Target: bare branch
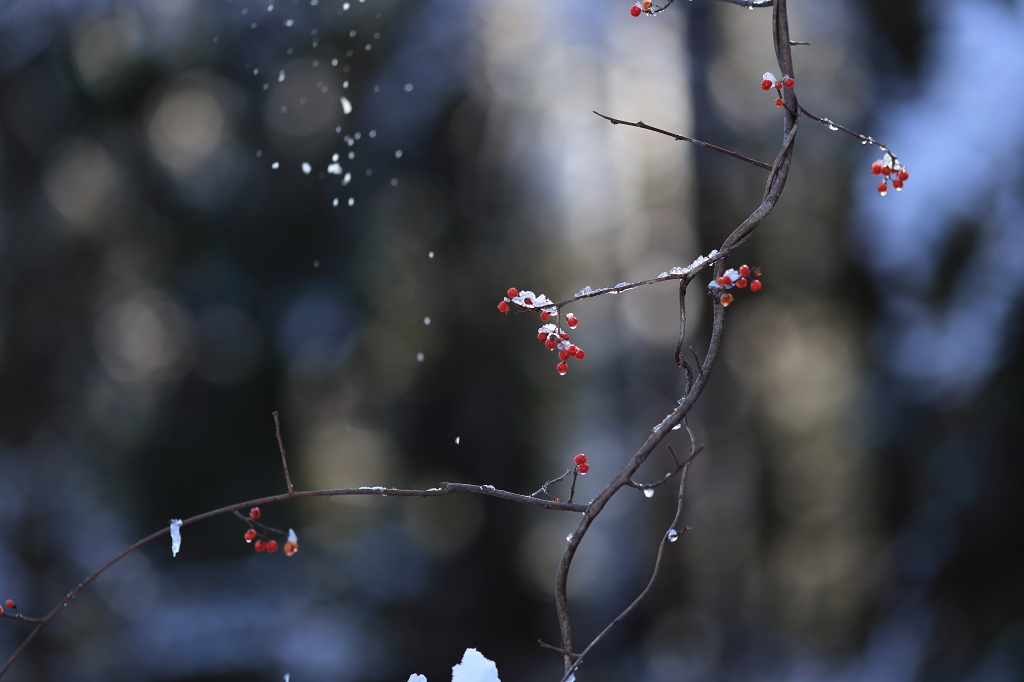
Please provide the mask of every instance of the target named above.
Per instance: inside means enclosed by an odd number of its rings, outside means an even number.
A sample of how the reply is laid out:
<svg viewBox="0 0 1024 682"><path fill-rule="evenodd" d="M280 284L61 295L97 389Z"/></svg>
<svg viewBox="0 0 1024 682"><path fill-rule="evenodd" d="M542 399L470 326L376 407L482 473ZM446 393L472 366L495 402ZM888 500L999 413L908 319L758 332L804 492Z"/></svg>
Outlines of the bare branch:
<svg viewBox="0 0 1024 682"><path fill-rule="evenodd" d="M824 125L833 131L841 131L855 138L864 144L870 144L875 146L882 151L889 154L895 162L898 157L892 150L882 143L869 136L863 135L834 122L828 118L819 117L813 114L801 105L799 109L802 114Z"/></svg>
<svg viewBox="0 0 1024 682"><path fill-rule="evenodd" d="M720 1L745 7L749 9L770 7L773 6L773 0L720 0Z"/></svg>
<svg viewBox="0 0 1024 682"><path fill-rule="evenodd" d="M678 134L648 125L641 121L635 123L610 117L595 111L596 115L609 121L614 125L619 125L619 124L651 131L671 137L678 141L686 141L746 162L750 164L766 170L771 170L771 165L745 156L736 152L693 138Z"/></svg>
<svg viewBox="0 0 1024 682"><path fill-rule="evenodd" d="M549 494L547 488L551 485L564 479L572 472L572 469L567 469L564 474L554 479L548 481L543 484L540 489L533 493L530 497L536 497L540 494Z"/></svg>
<svg viewBox="0 0 1024 682"><path fill-rule="evenodd" d="M287 463L286 454L282 439L278 411L272 412L275 425L276 436L279 446L285 476L288 490L290 495L294 495L295 493L292 483Z"/></svg>

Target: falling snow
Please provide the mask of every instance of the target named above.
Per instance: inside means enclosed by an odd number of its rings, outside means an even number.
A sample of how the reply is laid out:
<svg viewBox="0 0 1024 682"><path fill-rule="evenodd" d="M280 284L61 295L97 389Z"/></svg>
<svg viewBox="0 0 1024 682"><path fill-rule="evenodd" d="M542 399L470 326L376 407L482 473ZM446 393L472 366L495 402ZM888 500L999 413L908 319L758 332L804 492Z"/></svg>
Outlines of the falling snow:
<svg viewBox="0 0 1024 682"><path fill-rule="evenodd" d="M351 102L344 96L340 98L340 102L342 106L343 113L347 115L351 113L353 108Z"/></svg>

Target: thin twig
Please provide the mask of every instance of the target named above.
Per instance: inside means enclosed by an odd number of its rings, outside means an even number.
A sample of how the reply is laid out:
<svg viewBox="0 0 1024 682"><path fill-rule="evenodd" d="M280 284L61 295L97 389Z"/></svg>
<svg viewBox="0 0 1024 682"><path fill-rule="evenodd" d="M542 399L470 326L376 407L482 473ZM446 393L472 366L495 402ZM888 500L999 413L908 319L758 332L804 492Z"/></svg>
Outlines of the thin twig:
<svg viewBox="0 0 1024 682"><path fill-rule="evenodd" d="M239 511L235 509L234 515L255 529L258 529L270 533L286 536L289 534L288 533L279 529L274 528L261 523L243 514Z"/></svg>
<svg viewBox="0 0 1024 682"><path fill-rule="evenodd" d="M865 144L870 144L875 146L892 157L894 161L898 160L896 154L884 144L871 137L856 132L837 123L826 117L819 117L813 114L801 105L799 108L801 113L810 118L826 126L831 130L844 132Z"/></svg>
<svg viewBox="0 0 1024 682"><path fill-rule="evenodd" d="M542 493L550 495L547 490L550 485L554 483L559 482L566 478L572 471L572 469L567 469L564 474L554 479L548 481L544 483L544 485L530 496L531 497L535 497Z"/></svg>
<svg viewBox="0 0 1024 682"><path fill-rule="evenodd" d="M696 454L703 450L703 445L698 447L695 453L690 456L686 461L681 464L677 463L676 468L672 471L665 474L661 480L653 483L644 484L635 482L631 479L627 480L627 485L632 488L639 490L647 490L656 488L668 482L675 474L680 472L693 458Z"/></svg>
<svg viewBox="0 0 1024 682"><path fill-rule="evenodd" d="M539 639L538 640L538 644L542 647L556 652L565 655L574 657L577 655L567 652L560 648L546 643Z"/></svg>
<svg viewBox="0 0 1024 682"><path fill-rule="evenodd" d="M568 502L570 504L572 503L574 496L577 479L579 472L579 467L575 465L572 471L573 475Z"/></svg>
<svg viewBox="0 0 1024 682"><path fill-rule="evenodd" d="M745 7L749 9L771 7L773 4L773 0L719 0L721 1Z"/></svg>
<svg viewBox="0 0 1024 682"><path fill-rule="evenodd" d="M700 371L702 377L703 375L703 371L701 367L701 362L695 350L690 345L689 349L693 356L696 362L698 368Z"/></svg>
<svg viewBox="0 0 1024 682"><path fill-rule="evenodd" d="M676 140L690 142L702 147L709 149L746 162L750 164L766 170L771 170L771 165L751 158L730 150L693 138L675 133L648 125L642 121L632 122L613 118L593 110L596 115L609 121L614 125L624 125L651 131L671 137Z"/></svg>
<svg viewBox="0 0 1024 682"><path fill-rule="evenodd" d="M278 411L273 411L273 417L275 425L276 436L279 446L285 476L288 490L290 495L294 495L295 493L288 468L285 449L282 438Z"/></svg>

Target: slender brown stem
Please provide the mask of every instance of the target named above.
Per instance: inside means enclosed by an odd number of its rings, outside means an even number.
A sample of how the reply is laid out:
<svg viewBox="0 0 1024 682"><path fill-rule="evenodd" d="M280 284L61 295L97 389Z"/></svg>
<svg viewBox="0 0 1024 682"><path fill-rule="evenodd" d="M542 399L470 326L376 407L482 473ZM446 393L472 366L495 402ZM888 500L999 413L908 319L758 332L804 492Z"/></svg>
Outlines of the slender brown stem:
<svg viewBox="0 0 1024 682"><path fill-rule="evenodd" d="M609 121L614 125L624 125L647 130L671 137L676 140L690 142L702 147L709 149L746 162L757 167L767 170L771 170L771 165L751 158L730 150L720 147L716 145L648 125L642 121L632 122L613 118L595 111L596 115Z"/></svg>
<svg viewBox="0 0 1024 682"><path fill-rule="evenodd" d="M273 416L275 427L276 436L282 458L282 462L288 490L290 495L294 495L295 493L291 479L287 462L286 453L281 434L279 415L277 411L273 411Z"/></svg>

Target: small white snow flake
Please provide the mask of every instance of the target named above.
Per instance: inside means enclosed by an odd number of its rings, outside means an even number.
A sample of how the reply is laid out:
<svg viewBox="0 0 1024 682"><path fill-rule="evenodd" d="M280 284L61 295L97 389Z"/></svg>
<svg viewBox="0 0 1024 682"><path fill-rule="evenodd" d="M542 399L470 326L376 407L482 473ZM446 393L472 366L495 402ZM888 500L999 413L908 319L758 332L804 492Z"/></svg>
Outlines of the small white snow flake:
<svg viewBox="0 0 1024 682"><path fill-rule="evenodd" d="M290 27L294 25L294 21L291 19L289 19L285 21L284 24L286 27Z"/></svg>
<svg viewBox="0 0 1024 682"><path fill-rule="evenodd" d="M279 168L279 162L276 162L276 161L272 163L271 168L276 170L277 169Z"/></svg>
<svg viewBox="0 0 1024 682"><path fill-rule="evenodd" d="M423 323L428 326L431 324L431 319L429 316L425 316L423 320Z"/></svg>
<svg viewBox="0 0 1024 682"><path fill-rule="evenodd" d="M369 137L371 138L375 138L376 136L376 130L371 130L369 133Z"/></svg>
<svg viewBox="0 0 1024 682"><path fill-rule="evenodd" d="M457 436L455 439L455 444L458 445L460 444L460 439L462 438Z"/></svg>
<svg viewBox="0 0 1024 682"><path fill-rule="evenodd" d="M404 87L404 91L407 92L411 92L414 88L413 84L411 83L406 83Z"/></svg>
<svg viewBox="0 0 1024 682"><path fill-rule="evenodd" d="M337 162L340 160L340 156L338 153L334 153L332 156L332 162Z"/></svg>
<svg viewBox="0 0 1024 682"><path fill-rule="evenodd" d="M433 259L434 257L434 252L432 251L431 250L428 254L428 258Z"/></svg>
<svg viewBox="0 0 1024 682"><path fill-rule="evenodd" d="M346 173L341 183L342 185L343 186L347 186L351 181L351 177L352 179L351 173Z"/></svg>
<svg viewBox="0 0 1024 682"><path fill-rule="evenodd" d="M339 205L339 200L338 198L334 198L333 201L333 206L335 206L335 207Z"/></svg>
<svg viewBox="0 0 1024 682"><path fill-rule="evenodd" d="M310 174L312 170L312 166L307 162L303 162L301 166L303 174Z"/></svg>
<svg viewBox="0 0 1024 682"><path fill-rule="evenodd" d="M269 6L268 4L267 10L268 12L273 11L274 6L275 5L271 4Z"/></svg>
<svg viewBox="0 0 1024 682"><path fill-rule="evenodd" d="M351 102L345 97L341 97L340 100L341 106L342 104L343 113L347 115L351 113L353 108Z"/></svg>
<svg viewBox="0 0 1024 682"><path fill-rule="evenodd" d="M423 352L418 352L416 356L416 358L418 362L422 362L424 361L425 357Z"/></svg>
<svg viewBox="0 0 1024 682"><path fill-rule="evenodd" d="M396 158L401 158L403 154L402 150L400 149L398 150L396 150L395 155Z"/></svg>
<svg viewBox="0 0 1024 682"><path fill-rule="evenodd" d="M343 10L347 11L350 7L350 3L347 3L347 2L343 4Z"/></svg>
<svg viewBox="0 0 1024 682"><path fill-rule="evenodd" d="M285 80L286 76L285 70L281 69L283 70L280 70L278 78L278 82L282 82Z"/></svg>
<svg viewBox="0 0 1024 682"><path fill-rule="evenodd" d="M350 197L347 202L350 207L354 205L355 202L354 197Z"/></svg>
<svg viewBox="0 0 1024 682"><path fill-rule="evenodd" d="M470 648L465 651L462 661L452 668L452 682L500 682L496 665L475 649Z"/></svg>
<svg viewBox="0 0 1024 682"><path fill-rule="evenodd" d="M182 519L172 519L169 527L172 544L172 556L176 557L180 550L181 546L181 538L180 529L182 525Z"/></svg>
<svg viewBox="0 0 1024 682"><path fill-rule="evenodd" d="M342 166L336 162L329 165L327 169L327 173L335 175L341 175L342 171ZM336 160L338 155L335 155L335 160Z"/></svg>

